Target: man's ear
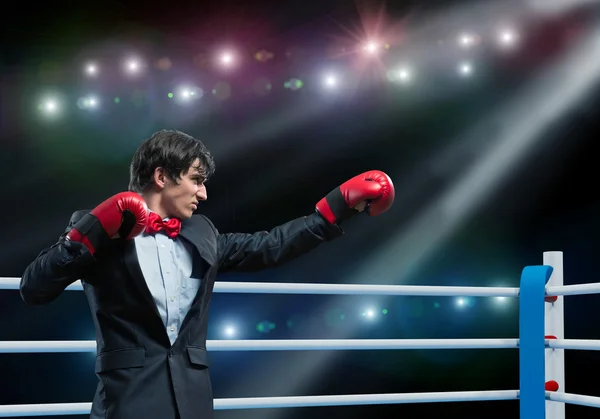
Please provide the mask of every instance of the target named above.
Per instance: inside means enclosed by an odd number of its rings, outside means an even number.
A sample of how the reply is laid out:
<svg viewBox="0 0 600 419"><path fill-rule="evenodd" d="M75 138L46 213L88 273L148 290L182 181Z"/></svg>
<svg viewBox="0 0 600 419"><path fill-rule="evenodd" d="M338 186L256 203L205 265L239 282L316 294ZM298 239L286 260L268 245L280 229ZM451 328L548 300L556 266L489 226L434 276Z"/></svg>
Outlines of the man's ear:
<svg viewBox="0 0 600 419"><path fill-rule="evenodd" d="M165 170L161 167L157 167L154 171L153 176L153 181L154 185L160 189L166 188L165 187L167 183L167 178Z"/></svg>

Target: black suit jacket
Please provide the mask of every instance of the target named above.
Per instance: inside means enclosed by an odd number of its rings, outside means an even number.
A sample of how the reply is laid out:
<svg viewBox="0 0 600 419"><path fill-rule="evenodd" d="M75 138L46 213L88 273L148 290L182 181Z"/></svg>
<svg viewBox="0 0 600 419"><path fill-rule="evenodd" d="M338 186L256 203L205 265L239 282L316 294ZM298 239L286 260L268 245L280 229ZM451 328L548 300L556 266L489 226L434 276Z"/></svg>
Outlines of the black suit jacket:
<svg viewBox="0 0 600 419"><path fill-rule="evenodd" d="M206 350L206 337L209 304L217 272L230 270L253 271L275 266L299 256L323 243L344 234L338 226L328 224L316 213L290 221L271 230L248 234L235 233L221 234L207 217L198 214L183 222L180 237L194 249L192 277L202 277L201 286L188 314L183 320L177 340L171 345L158 311L144 278L137 257L134 240L114 239L93 258L81 243L64 240L71 227L89 211L77 211L73 215L67 228L56 244L45 250L26 268L20 283L20 294L27 304L41 304L50 302L59 296L69 284L81 278L96 329L97 353L95 372L99 380L92 406L91 419L122 419L142 418L149 419L209 419L213 417L213 401Z"/></svg>

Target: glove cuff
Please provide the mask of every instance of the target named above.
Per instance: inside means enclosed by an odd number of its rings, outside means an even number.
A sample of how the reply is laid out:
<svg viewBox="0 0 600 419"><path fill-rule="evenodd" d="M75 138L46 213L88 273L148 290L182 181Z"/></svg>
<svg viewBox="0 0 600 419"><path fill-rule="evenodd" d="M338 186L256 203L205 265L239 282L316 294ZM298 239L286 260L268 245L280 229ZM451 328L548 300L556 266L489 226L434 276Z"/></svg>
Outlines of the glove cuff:
<svg viewBox="0 0 600 419"><path fill-rule="evenodd" d="M353 208L349 208L339 186L325 196L317 205L317 209L321 215L331 224L339 224L360 212ZM326 205L319 205L323 203Z"/></svg>
<svg viewBox="0 0 600 419"><path fill-rule="evenodd" d="M93 256L98 249L109 244L110 242L110 238L102 226L97 217L89 213L85 215L73 226L74 234L69 233L67 236L68 239L74 238L74 240L82 242L88 249Z"/></svg>

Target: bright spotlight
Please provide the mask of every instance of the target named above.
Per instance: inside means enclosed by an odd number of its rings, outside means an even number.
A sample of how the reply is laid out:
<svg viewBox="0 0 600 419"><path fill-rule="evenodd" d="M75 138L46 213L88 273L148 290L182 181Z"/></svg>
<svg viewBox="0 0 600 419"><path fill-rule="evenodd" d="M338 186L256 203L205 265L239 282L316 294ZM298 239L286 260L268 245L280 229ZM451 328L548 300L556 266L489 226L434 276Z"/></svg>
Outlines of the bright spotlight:
<svg viewBox="0 0 600 419"><path fill-rule="evenodd" d="M464 62L460 64L458 68L459 74L462 76L469 76L471 75L473 71L473 67L470 63L466 62Z"/></svg>
<svg viewBox="0 0 600 419"><path fill-rule="evenodd" d="M502 48L511 48L515 46L517 42L519 37L516 31L509 29L501 29L498 34L498 42Z"/></svg>
<svg viewBox="0 0 600 419"><path fill-rule="evenodd" d="M396 76L399 81L403 83L404 83L408 82L411 78L411 73L409 69L407 68L399 68L397 71Z"/></svg>
<svg viewBox="0 0 600 419"><path fill-rule="evenodd" d="M39 111L48 117L52 117L56 116L60 113L61 109L61 104L58 98L54 97L46 97L39 102L38 107Z"/></svg>
<svg viewBox="0 0 600 419"><path fill-rule="evenodd" d="M94 108L97 106L98 102L97 98L93 97L89 97L87 101L89 107Z"/></svg>
<svg viewBox="0 0 600 419"><path fill-rule="evenodd" d="M98 66L94 63L88 63L85 67L85 73L89 76L96 76L98 73Z"/></svg>
<svg viewBox="0 0 600 419"><path fill-rule="evenodd" d="M48 100L43 104L43 108L46 112L50 113L54 113L57 111L58 107L57 102L54 100L50 100L52 99Z"/></svg>
<svg viewBox="0 0 600 419"><path fill-rule="evenodd" d="M232 63L233 61L233 56L231 53L227 52L226 52L221 55L221 62L226 65L228 65Z"/></svg>
<svg viewBox="0 0 600 419"><path fill-rule="evenodd" d="M233 69L238 61L239 57L235 50L229 49L224 49L217 53L215 58L217 65L222 69L226 69L228 70Z"/></svg>
<svg viewBox="0 0 600 419"><path fill-rule="evenodd" d="M333 88L337 86L338 82L337 78L334 75L330 74L328 75L326 75L324 79L324 83L327 88Z"/></svg>
<svg viewBox="0 0 600 419"><path fill-rule="evenodd" d="M83 109L96 109L99 105L100 101L99 100L96 96L90 95L91 96L82 97L78 99L77 104L78 108Z"/></svg>
<svg viewBox="0 0 600 419"><path fill-rule="evenodd" d="M370 308L368 309L366 309L362 314L362 316L367 318L368 319L374 319L376 316L376 312L374 309Z"/></svg>
<svg viewBox="0 0 600 419"><path fill-rule="evenodd" d="M462 307L461 308L466 306L466 302L465 298L459 297L458 299L457 297L456 303L458 307Z"/></svg>
<svg viewBox="0 0 600 419"><path fill-rule="evenodd" d="M132 74L136 74L140 73L143 67L143 63L139 59L135 58L128 58L124 63L124 68L127 73Z"/></svg>
<svg viewBox="0 0 600 419"><path fill-rule="evenodd" d="M507 299L506 297L502 296L497 296L499 297L495 297L495 301L500 304L502 304L506 303Z"/></svg>
<svg viewBox="0 0 600 419"><path fill-rule="evenodd" d="M374 54L378 51L379 47L379 46L376 42L370 41L372 42L368 42L363 48L366 52L370 54Z"/></svg>
<svg viewBox="0 0 600 419"><path fill-rule="evenodd" d="M174 97L177 102L181 104L187 104L202 98L204 94L204 92L200 87L187 85L186 87L185 85L178 88L175 95L169 93L169 98Z"/></svg>
<svg viewBox="0 0 600 419"><path fill-rule="evenodd" d="M476 39L474 35L468 33L464 33L459 36L458 41L459 45L464 48L468 48L474 45L476 41Z"/></svg>
<svg viewBox="0 0 600 419"><path fill-rule="evenodd" d="M230 338L235 336L236 332L235 328L233 326L229 325L230 326L226 326L223 331L225 335L225 336Z"/></svg>
<svg viewBox="0 0 600 419"><path fill-rule="evenodd" d="M405 66L395 68L391 69L387 72L387 77L391 82L405 84L409 83L412 80L413 76L412 72L410 68Z"/></svg>

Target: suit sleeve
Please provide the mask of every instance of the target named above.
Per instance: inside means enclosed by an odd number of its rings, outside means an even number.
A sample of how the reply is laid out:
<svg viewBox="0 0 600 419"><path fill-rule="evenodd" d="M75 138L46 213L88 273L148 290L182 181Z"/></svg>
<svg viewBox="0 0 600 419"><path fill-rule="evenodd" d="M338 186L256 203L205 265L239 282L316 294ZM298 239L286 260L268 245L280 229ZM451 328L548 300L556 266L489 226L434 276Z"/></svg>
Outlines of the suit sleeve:
<svg viewBox="0 0 600 419"><path fill-rule="evenodd" d="M295 219L274 228L269 231L262 231L251 234L237 233L220 234L211 223L217 237L219 267L220 271L236 270L249 272L277 266L307 253L321 244L332 240L344 234L343 230L338 225L329 225L317 212L313 214Z"/></svg>
<svg viewBox="0 0 600 419"><path fill-rule="evenodd" d="M36 305L49 303L58 297L66 287L84 276L93 265L95 260L86 247L80 243L66 240L66 235L79 220L85 215L86 211L78 211L73 214L67 227L56 244L42 251L26 268L21 278L20 285L20 296L28 304Z"/></svg>

